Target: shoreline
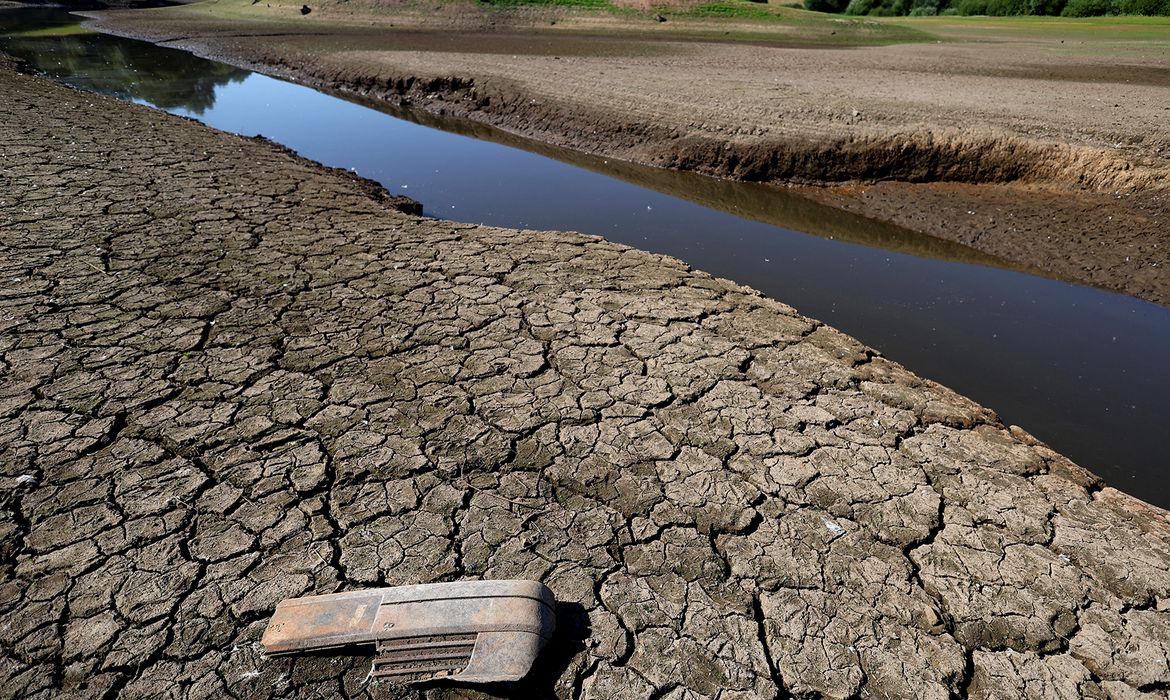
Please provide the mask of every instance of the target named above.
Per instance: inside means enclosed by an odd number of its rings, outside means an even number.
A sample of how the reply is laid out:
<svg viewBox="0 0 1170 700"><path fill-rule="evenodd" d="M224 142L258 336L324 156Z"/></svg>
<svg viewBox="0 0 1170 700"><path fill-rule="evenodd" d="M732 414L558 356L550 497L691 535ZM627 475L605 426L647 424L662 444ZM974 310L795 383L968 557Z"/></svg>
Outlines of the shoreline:
<svg viewBox="0 0 1170 700"><path fill-rule="evenodd" d="M255 646L273 605L283 597L425 581L517 577L544 581L558 595L558 634L532 676L506 690L514 695L628 699L670 694L965 696L982 699L1021 692L1128 698L1170 685L1170 513L1121 493L979 405L909 371L838 331L748 289L670 259L578 234L500 229L415 217L389 208L382 188L261 141L218 132L195 122L14 72L0 59L0 183L1 295L9 311L0 321L0 485L10 496L0 503L0 684L39 699L70 692L128 698L189 692L264 697L408 697L407 690L369 685L364 656L265 657Z"/></svg>
<svg viewBox="0 0 1170 700"><path fill-rule="evenodd" d="M586 51L563 37L543 38L542 51L569 50L568 55L556 58L519 53L509 58L493 52L479 57L491 67L473 68L472 54L451 54L443 41L425 32L401 30L411 49L375 52L354 29L317 23L296 31L324 30L320 37L264 38L264 24L236 26L232 36L210 21L183 15L143 15L132 13L85 13L104 31L160 43L334 93L486 125L540 144L660 168L689 170L731 179L772 181L814 201L967 247L1058 279L1117 291L1162 305L1170 304L1170 226L1170 167L1158 158L1141 167L1122 155L1052 141L1031 143L995 127L977 126L973 133L985 141L971 141L950 127L900 131L901 127L840 124L801 135L798 121L778 143L747 134L757 128L754 114L706 130L689 127L669 112L652 123L629 109L574 100L546 83L530 86L515 72L522 66L537 73L551 64L578 60L585 67L612 64L572 50ZM710 52L715 45L658 43L667 56L648 65L695 61L695 57L672 58L672 52ZM485 51L505 50L512 38L488 33L467 40L493 42ZM852 162L861 171L821 171L821 176L807 177L829 162ZM1090 189L1067 181L1085 174L1098 180ZM1029 153L1034 164L1021 170L1019 152ZM1149 136L1170 141L1170 130L1162 128ZM886 170L895 159L910 164L897 171ZM854 177L880 175L878 182L856 181ZM1041 169L1047 153L1060 156ZM1060 175L1063 161L1074 169ZM620 75L615 86L627 90Z"/></svg>

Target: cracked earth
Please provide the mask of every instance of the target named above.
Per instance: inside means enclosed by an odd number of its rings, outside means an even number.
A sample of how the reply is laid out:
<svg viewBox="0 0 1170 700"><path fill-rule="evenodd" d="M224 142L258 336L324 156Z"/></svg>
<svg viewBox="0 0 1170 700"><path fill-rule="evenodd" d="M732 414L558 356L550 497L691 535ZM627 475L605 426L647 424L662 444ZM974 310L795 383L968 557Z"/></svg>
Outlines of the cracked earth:
<svg viewBox="0 0 1170 700"><path fill-rule="evenodd" d="M366 182L311 164L266 143L233 137L154 111L75 91L0 66L0 538L0 697L403 697L554 696L566 698L947 697L1166 697L1170 691L1170 515L1122 494L986 410L776 301L668 259L576 234L506 230L431 220L398 212ZM266 658L257 644L272 607L285 597L366 587L483 577L539 579L559 597L559 632L531 677L515 687L406 689L368 682L368 655Z"/></svg>

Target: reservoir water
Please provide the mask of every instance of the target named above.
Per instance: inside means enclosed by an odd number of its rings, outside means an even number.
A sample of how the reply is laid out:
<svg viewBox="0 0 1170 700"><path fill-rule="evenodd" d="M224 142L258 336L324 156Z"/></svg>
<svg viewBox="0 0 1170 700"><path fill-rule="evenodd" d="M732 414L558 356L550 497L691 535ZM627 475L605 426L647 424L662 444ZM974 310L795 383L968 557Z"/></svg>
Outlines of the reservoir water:
<svg viewBox="0 0 1170 700"><path fill-rule="evenodd" d="M1164 444L1170 421L1170 309L1122 295L1048 279L966 248L816 205L778 189L610 162L530 144L481 127L362 104L175 50L83 30L77 17L53 8L0 9L0 49L25 61L29 67L77 87L147 104L243 135L262 135L324 164L351 170L422 202L429 216L501 226L581 231L682 259L695 267L750 286L849 333L920 374L940 382L997 411L1005 423L1018 424L1125 492L1170 508L1170 464Z"/></svg>

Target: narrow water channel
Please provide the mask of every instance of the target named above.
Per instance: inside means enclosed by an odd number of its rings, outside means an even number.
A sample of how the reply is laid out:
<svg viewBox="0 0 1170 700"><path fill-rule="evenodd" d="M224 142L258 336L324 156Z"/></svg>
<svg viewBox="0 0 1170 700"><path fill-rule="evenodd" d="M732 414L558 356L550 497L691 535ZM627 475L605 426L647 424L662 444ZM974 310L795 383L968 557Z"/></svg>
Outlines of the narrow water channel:
<svg viewBox="0 0 1170 700"><path fill-rule="evenodd" d="M1170 507L1170 460L1166 457L1164 432L1170 425L1170 309L1117 294L1046 279L969 249L819 206L777 189L632 166L531 146L529 150L425 126L435 120L371 107L174 50L82 30L76 18L58 9L0 9L0 49L67 83L185 115L226 131L267 137L327 165L349 169L423 202L430 216L502 226L581 231L683 259L695 267L756 288L858 338L920 374L943 383L997 411L1006 423L1017 423L1121 489L1162 507ZM444 123L448 129L490 136L481 127Z"/></svg>

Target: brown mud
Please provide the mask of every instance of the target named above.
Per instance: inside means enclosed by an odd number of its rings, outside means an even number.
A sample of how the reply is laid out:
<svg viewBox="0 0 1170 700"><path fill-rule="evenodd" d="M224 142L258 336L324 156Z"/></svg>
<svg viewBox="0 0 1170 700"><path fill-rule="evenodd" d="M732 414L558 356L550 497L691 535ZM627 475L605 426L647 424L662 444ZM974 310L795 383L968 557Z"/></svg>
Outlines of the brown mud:
<svg viewBox="0 0 1170 700"><path fill-rule="evenodd" d="M677 261L576 234L509 230L426 219L403 213L372 183L303 160L266 142L225 135L188 120L16 73L0 63L0 564L0 698L361 698L552 697L570 698L1011 697L1165 698L1170 690L1170 514L1121 493L969 400L915 375L847 336L744 287L697 272ZM558 633L531 677L514 687L405 689L369 680L367 654L267 658L257 643L274 605L284 597L386 585L487 577L541 579L558 596Z"/></svg>
<svg viewBox="0 0 1170 700"><path fill-rule="evenodd" d="M1048 276L1118 291L1159 303L1170 303L1170 130L1164 105L1170 103L1170 79L1159 57L1165 50L1115 49L1113 55L1053 55L1053 47L1024 45L996 48L998 59L967 45L869 47L865 49L796 49L609 37L381 28L376 32L327 19L296 24L211 21L188 13L102 13L97 25L106 31L153 40L338 93L441 116L470 120L533 140L602 157L741 180L787 185L818 201L962 245ZM1116 70L1116 61L1124 59L1128 72Z"/></svg>

